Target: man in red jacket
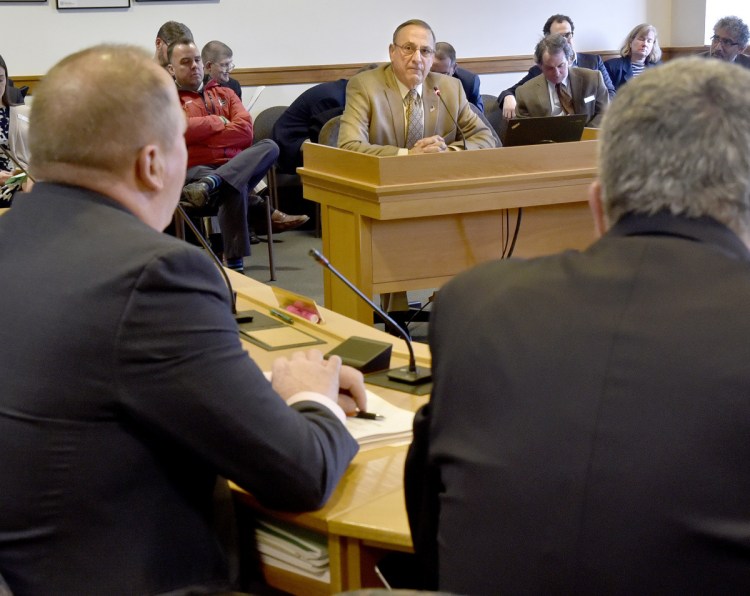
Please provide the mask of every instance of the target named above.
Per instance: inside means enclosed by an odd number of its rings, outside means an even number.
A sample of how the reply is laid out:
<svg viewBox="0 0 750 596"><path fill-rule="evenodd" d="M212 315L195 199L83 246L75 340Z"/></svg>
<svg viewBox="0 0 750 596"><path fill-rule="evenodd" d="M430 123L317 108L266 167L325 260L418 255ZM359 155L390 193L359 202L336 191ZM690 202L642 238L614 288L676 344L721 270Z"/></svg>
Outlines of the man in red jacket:
<svg viewBox="0 0 750 596"><path fill-rule="evenodd" d="M223 235L224 257L228 267L243 271L243 257L250 254L250 240L247 218L248 192L258 184L277 159L279 152L277 145L272 140L263 140L253 144L253 124L250 116L235 93L213 81L203 84L204 70L200 52L191 39L181 37L168 47L168 70L177 84L181 103L188 119L185 136L188 152L187 184L183 189L182 200L201 207L211 201L219 204L219 224ZM307 220L307 216L289 216L277 210L271 215L275 231L281 231L299 226Z"/></svg>

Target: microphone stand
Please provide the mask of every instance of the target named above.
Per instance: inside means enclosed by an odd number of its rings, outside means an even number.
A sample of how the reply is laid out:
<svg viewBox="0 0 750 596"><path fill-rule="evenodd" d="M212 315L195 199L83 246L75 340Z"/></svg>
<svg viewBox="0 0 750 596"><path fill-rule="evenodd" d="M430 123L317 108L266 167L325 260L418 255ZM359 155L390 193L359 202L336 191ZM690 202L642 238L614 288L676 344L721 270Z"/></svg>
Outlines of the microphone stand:
<svg viewBox="0 0 750 596"><path fill-rule="evenodd" d="M229 295L232 313L238 322L246 319L247 315L243 313L238 314L236 307L236 294L233 289L230 279L225 270L221 261L211 248L210 245L190 219L181 204L177 204L177 211L183 220L196 237L198 241L208 254L217 266L224 279Z"/></svg>
<svg viewBox="0 0 750 596"><path fill-rule="evenodd" d="M436 85L433 89L436 95L439 99L451 119L455 125L457 130L461 137L463 145L463 149L467 151L466 139L464 134L456 119L453 115L442 97L440 90Z"/></svg>
<svg viewBox="0 0 750 596"><path fill-rule="evenodd" d="M389 380L414 385L423 384L430 381L432 377L430 369L417 367L411 339L406 331L399 325L394 320L342 274L316 249L310 249L309 255L338 278L377 313L382 319L394 327L404 340L409 352L409 366L391 369L387 374Z"/></svg>

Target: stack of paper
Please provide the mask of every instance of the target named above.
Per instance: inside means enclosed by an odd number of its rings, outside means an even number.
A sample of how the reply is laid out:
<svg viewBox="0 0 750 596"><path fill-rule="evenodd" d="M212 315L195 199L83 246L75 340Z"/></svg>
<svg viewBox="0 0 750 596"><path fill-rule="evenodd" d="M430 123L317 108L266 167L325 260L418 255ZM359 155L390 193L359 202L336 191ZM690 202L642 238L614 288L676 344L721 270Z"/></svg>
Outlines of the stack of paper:
<svg viewBox="0 0 750 596"><path fill-rule="evenodd" d="M259 526L256 530L257 546L263 563L314 579L321 582L330 583L329 561L326 537L303 528L274 520L258 519Z"/></svg>
<svg viewBox="0 0 750 596"><path fill-rule="evenodd" d="M394 406L378 395L367 390L367 411L382 416L383 420L370 420L351 417L347 418L346 423L348 430L361 446L366 446L399 443L411 440L414 415L414 412Z"/></svg>

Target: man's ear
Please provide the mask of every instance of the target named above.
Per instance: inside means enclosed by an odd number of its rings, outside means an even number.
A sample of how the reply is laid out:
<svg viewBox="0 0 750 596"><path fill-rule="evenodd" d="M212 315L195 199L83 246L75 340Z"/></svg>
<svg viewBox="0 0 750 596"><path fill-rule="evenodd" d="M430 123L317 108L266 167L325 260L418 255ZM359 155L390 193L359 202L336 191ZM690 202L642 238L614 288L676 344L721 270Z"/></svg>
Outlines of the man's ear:
<svg viewBox="0 0 750 596"><path fill-rule="evenodd" d="M606 232L608 228L607 220L605 216L602 201L602 193L600 180L596 179L589 187L588 200L589 206L593 217L595 230L597 237L601 237Z"/></svg>
<svg viewBox="0 0 750 596"><path fill-rule="evenodd" d="M154 144L150 144L141 148L138 152L135 165L135 176L140 187L144 189L148 192L159 192L164 186L164 160L163 153L160 147Z"/></svg>
<svg viewBox="0 0 750 596"><path fill-rule="evenodd" d="M174 78L175 76L175 72L173 67L171 63L168 63L166 67L167 72Z"/></svg>

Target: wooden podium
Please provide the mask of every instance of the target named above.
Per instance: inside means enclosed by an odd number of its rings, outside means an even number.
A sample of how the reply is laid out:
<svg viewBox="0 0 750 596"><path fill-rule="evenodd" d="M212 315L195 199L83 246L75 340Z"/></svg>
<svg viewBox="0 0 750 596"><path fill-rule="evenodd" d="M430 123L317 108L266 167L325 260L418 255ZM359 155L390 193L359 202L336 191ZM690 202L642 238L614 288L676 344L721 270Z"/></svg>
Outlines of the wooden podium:
<svg viewBox="0 0 750 596"><path fill-rule="evenodd" d="M460 272L488 259L501 258L515 227L516 208L523 207L523 215L514 255L524 257L548 254L567 248L583 249L594 240L594 230L587 206L587 188L596 176L596 140L580 142L410 156L378 157L310 143L304 144L304 167L300 168L304 197L321 204L323 251L333 265L368 295L438 287ZM325 306L362 322L372 322L372 311L336 278L324 272ZM503 217L510 214L509 227Z"/></svg>

